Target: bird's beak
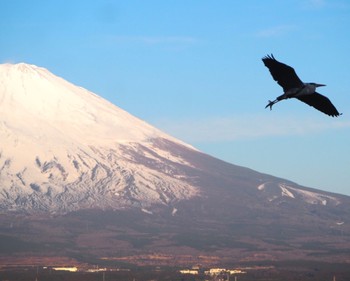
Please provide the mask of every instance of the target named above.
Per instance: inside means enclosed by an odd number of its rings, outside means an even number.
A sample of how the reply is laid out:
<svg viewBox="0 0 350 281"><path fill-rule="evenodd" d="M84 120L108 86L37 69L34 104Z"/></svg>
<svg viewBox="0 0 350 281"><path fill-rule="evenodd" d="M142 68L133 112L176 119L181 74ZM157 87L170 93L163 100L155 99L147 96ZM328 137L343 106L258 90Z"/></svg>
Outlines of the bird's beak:
<svg viewBox="0 0 350 281"><path fill-rule="evenodd" d="M317 87L327 86L325 84L316 84L316 88Z"/></svg>

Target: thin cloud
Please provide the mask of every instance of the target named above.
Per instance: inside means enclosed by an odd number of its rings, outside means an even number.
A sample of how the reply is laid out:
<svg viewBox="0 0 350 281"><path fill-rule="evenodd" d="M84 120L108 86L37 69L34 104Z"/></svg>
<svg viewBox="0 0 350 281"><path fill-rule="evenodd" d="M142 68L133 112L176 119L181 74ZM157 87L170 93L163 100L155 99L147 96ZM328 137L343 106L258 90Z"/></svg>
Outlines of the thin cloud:
<svg viewBox="0 0 350 281"><path fill-rule="evenodd" d="M257 33L257 37L264 38L268 38L281 36L286 34L295 30L297 28L293 25L280 25L278 26L277 26L265 29L262 30Z"/></svg>
<svg viewBox="0 0 350 281"><path fill-rule="evenodd" d="M282 136L303 135L308 135L318 133L325 131L346 128L350 128L350 120L340 121L337 119L332 119L328 121L324 121L324 119L319 119L295 118L294 116L281 118L261 116L241 116L237 117L219 117L191 120L183 120L178 122L170 121L164 121L155 125L174 136L189 142L216 142L240 140Z"/></svg>

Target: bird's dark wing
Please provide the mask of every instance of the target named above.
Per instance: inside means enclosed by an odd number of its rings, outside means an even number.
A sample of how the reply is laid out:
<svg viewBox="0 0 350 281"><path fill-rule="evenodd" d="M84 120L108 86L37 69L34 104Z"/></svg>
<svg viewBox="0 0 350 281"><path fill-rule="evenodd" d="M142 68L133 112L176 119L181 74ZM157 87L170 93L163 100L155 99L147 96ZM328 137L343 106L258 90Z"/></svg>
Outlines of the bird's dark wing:
<svg viewBox="0 0 350 281"><path fill-rule="evenodd" d="M330 116L335 117L339 116L340 114L330 100L326 97L316 92L314 94L301 96L296 98L303 102Z"/></svg>
<svg viewBox="0 0 350 281"><path fill-rule="evenodd" d="M303 82L300 80L295 71L293 68L276 60L272 54L270 55L265 56L262 60L264 64L269 70L274 80L283 88L284 92L285 92L290 89L295 88L299 88L303 86Z"/></svg>

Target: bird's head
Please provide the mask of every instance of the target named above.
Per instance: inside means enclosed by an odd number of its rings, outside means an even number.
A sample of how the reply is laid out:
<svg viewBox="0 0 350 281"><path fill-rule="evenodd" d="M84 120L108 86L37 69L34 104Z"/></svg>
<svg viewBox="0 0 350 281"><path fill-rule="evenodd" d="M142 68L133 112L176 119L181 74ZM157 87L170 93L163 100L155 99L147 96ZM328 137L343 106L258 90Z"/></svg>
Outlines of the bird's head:
<svg viewBox="0 0 350 281"><path fill-rule="evenodd" d="M319 87L326 86L325 84L311 83L310 84L314 86L315 86L315 88Z"/></svg>

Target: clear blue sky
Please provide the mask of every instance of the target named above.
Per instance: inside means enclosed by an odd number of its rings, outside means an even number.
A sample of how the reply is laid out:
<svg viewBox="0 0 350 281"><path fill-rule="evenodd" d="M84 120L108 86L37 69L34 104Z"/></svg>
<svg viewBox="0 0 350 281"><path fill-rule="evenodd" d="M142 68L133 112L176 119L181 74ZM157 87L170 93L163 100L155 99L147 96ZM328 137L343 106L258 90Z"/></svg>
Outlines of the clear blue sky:
<svg viewBox="0 0 350 281"><path fill-rule="evenodd" d="M11 62L24 62L41 66L73 83L86 88L100 95L124 109L170 134L191 144L204 152L232 163L291 180L303 185L333 192L350 195L350 0L252 0L248 1L222 0L147 0L102 1L88 0L0 0L0 63ZM264 108L268 100L282 94L281 89L273 80L261 61L261 57L272 52L277 59L293 66L302 80L327 84L319 92L328 96L343 115L338 118L331 118L296 100L283 101L275 106L272 111Z"/></svg>

